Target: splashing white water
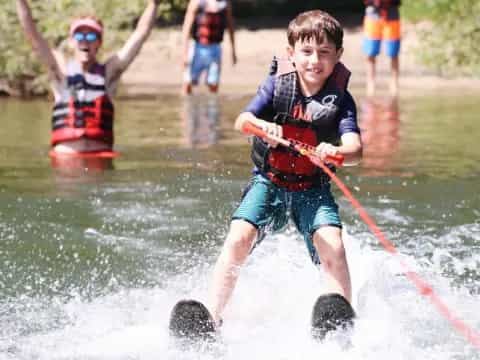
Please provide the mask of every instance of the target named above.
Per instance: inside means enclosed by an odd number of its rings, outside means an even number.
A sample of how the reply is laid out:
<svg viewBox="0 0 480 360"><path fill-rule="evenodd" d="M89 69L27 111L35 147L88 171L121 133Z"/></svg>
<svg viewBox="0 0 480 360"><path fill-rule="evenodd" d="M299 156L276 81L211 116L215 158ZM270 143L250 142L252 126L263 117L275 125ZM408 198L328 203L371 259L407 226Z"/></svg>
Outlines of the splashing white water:
<svg viewBox="0 0 480 360"><path fill-rule="evenodd" d="M74 299L49 307L45 306L30 314L38 323L62 314L63 325L46 327L41 331L27 331L14 337L0 339L0 359L224 359L228 360L245 359L367 359L371 360L422 359L480 359L479 355L417 291L404 275L395 257L383 252L360 247L358 239L344 234L353 285L353 304L358 316L351 334L351 346L346 349L341 347L337 341L315 342L310 338L309 323L312 306L322 290L322 272L311 264L304 245L292 231L285 234L268 237L254 252L243 269L238 285L225 313L221 345L215 348L193 350L176 347L169 338L167 329L169 314L175 302L182 298L195 298L203 301L207 298L208 284L213 264L200 263L189 272L165 280L166 285L162 288L128 289L89 301ZM478 300L463 289L453 289L447 279L421 268L413 258L403 258L430 281L439 295L464 319L474 327L479 325ZM39 300L27 299L32 306Z"/></svg>

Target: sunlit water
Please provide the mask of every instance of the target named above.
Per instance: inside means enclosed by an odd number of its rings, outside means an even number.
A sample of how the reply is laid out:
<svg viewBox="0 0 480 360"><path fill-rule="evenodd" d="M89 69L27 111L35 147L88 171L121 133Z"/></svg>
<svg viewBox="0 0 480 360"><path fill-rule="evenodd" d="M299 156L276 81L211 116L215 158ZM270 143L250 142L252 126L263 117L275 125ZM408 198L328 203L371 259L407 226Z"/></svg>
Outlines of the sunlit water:
<svg viewBox="0 0 480 360"><path fill-rule="evenodd" d="M398 249L398 256L386 252L339 191L335 190L345 225L344 233L353 284L353 303L358 317L350 337L351 347L341 347L337 338L316 344L309 336L310 309L322 289L322 272L311 264L301 239L291 227L282 233L269 236L254 252L244 268L234 296L225 313L220 343L214 347L184 348L169 339L167 325L171 307L183 297L206 301L212 268L228 227L229 217L249 176L250 164L247 140L232 131L233 119L249 98L196 98L186 102L175 97L144 101L117 101L116 143L120 156L110 164L52 163L48 157L49 102L4 100L0 104L0 359L383 359L480 359L479 352L406 277L400 259L428 283L454 315L475 331L480 331L480 278L477 271L480 260L480 197L479 193L480 155L476 142L480 130L478 97L415 96L402 97L399 101L358 99L358 105L366 148L363 166L339 170L339 175Z"/></svg>

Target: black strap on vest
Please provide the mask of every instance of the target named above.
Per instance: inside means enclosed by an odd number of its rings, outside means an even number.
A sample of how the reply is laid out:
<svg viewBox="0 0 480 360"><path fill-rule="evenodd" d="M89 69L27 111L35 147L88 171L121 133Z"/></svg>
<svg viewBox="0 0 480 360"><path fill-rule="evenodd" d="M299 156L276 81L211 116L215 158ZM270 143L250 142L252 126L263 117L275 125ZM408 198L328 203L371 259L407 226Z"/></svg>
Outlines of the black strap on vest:
<svg viewBox="0 0 480 360"><path fill-rule="evenodd" d="M285 122L285 119L291 118L291 111L296 97L297 91L297 77L295 72L291 72L282 76L277 77L275 82L275 86L273 100L273 106L276 112L276 115L274 120L278 120L280 124Z"/></svg>

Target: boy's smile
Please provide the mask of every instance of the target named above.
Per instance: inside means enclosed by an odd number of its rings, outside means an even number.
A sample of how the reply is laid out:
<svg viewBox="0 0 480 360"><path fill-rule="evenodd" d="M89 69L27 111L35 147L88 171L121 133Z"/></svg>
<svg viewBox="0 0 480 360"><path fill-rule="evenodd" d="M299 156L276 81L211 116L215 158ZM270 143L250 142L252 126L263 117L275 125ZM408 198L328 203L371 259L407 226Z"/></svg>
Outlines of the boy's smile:
<svg viewBox="0 0 480 360"><path fill-rule="evenodd" d="M302 41L297 41L293 48L289 46L287 51L296 68L301 86L302 90L306 96L311 96L318 92L323 86L339 60L344 49L336 49L335 45L328 41L324 41L318 44L315 38L309 38Z"/></svg>

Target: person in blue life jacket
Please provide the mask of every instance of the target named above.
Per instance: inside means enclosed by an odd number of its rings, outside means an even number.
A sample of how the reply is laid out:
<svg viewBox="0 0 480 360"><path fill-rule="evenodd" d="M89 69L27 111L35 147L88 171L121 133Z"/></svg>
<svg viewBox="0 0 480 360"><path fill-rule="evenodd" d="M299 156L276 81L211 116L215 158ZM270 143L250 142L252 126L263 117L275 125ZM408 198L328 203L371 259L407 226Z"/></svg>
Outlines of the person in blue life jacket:
<svg viewBox="0 0 480 360"><path fill-rule="evenodd" d="M209 308L218 326L221 322L223 311L232 294L239 275L239 270L252 250L268 232L279 230L287 224L289 214L303 238L312 262L324 266L326 282L323 291L340 295L351 303L351 281L341 232L342 226L337 205L331 191L329 177L307 157L298 154L274 141L254 137L251 157L254 164L253 174L238 207L233 213L229 231L215 266L210 291ZM287 58L274 60L269 75L259 88L256 95L236 120L235 128L240 131L248 121L268 134L293 139L315 146L317 157L334 170L334 166L328 163L328 156L343 155L345 164L354 165L361 161L362 147L355 102L347 88L350 72L339 60L343 52L343 30L339 22L329 14L319 10L314 10L301 13L289 23L287 31Z"/></svg>
<svg viewBox="0 0 480 360"><path fill-rule="evenodd" d="M120 77L139 53L143 44L149 36L155 22L159 0L148 0L147 5L135 29L123 47L101 64L96 58L102 43L103 35L103 22L94 16L83 16L74 18L71 22L69 30L69 41L73 51L73 58L67 58L59 51L50 47L48 43L37 29L27 0L16 0L17 11L20 23L33 49L46 68L51 84L55 103L53 111L51 141L52 150L49 154L63 154L78 155L110 152L113 150L114 136L113 128L114 122L114 108L112 99Z"/></svg>
<svg viewBox="0 0 480 360"><path fill-rule="evenodd" d="M230 38L231 50L231 61L234 66L237 61L234 31L234 22L231 1L227 0L189 0L183 23L182 32L182 54L181 63L184 69L182 91L183 95L191 94L193 85L197 85L202 74L205 73L207 86L211 93L217 93L219 86L222 61L222 44L225 31L226 29Z"/></svg>

